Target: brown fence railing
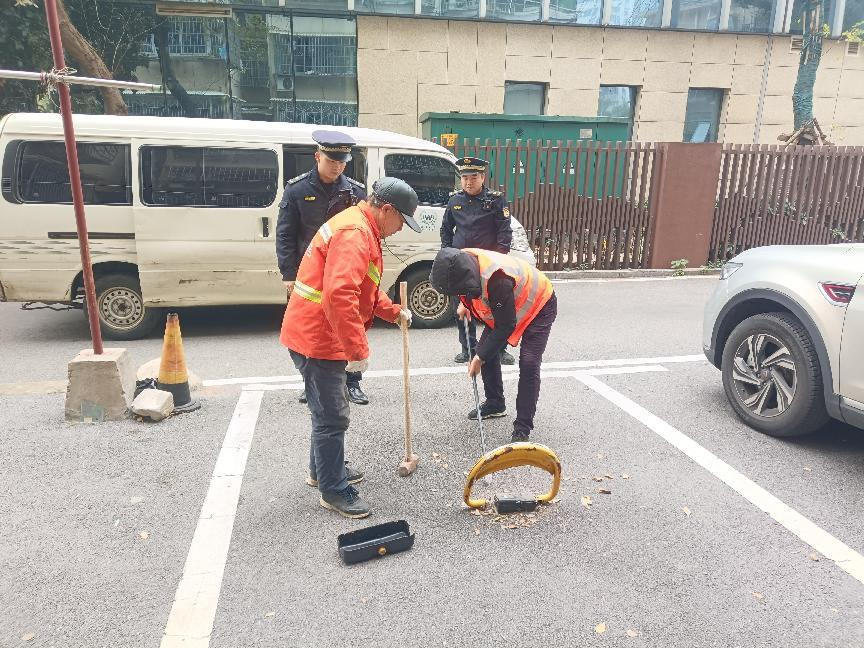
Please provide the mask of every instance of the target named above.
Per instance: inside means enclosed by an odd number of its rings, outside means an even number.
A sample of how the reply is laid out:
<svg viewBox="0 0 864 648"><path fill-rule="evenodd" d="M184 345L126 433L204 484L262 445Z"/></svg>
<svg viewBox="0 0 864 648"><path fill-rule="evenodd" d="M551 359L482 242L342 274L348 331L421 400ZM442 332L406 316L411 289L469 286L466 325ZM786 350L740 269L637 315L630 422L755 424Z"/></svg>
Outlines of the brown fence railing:
<svg viewBox="0 0 864 648"><path fill-rule="evenodd" d="M494 141L466 140L453 147L457 157L476 156L491 161L487 184L492 188L504 191L510 201L512 213L524 226L537 258L539 268L547 270L577 269L609 269L646 267L648 260L648 241L652 212L652 189L657 147L651 143L631 142Z"/></svg>
<svg viewBox="0 0 864 648"><path fill-rule="evenodd" d="M776 244L820 244L864 240L864 147L789 147L762 145L725 145L723 149L714 218L709 250L709 261L723 261L748 248Z"/></svg>

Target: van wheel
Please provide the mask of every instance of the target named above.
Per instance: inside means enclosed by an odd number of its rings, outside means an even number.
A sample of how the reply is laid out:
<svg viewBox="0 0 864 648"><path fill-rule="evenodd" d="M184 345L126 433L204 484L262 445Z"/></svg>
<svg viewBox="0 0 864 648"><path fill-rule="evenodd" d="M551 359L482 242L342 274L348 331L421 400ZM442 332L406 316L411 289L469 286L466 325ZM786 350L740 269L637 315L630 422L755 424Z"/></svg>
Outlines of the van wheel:
<svg viewBox="0 0 864 648"><path fill-rule="evenodd" d="M457 305L456 299L442 294L435 289L429 280L429 267L419 267L407 273L404 278L407 283L407 293L408 307L412 313L412 327L421 329L440 328L452 323Z"/></svg>
<svg viewBox="0 0 864 648"><path fill-rule="evenodd" d="M107 274L95 278L96 300L101 330L104 337L111 340L132 340L144 338L157 326L161 318L161 309L145 306L138 278L127 274ZM85 298L84 309L85 316L89 317Z"/></svg>

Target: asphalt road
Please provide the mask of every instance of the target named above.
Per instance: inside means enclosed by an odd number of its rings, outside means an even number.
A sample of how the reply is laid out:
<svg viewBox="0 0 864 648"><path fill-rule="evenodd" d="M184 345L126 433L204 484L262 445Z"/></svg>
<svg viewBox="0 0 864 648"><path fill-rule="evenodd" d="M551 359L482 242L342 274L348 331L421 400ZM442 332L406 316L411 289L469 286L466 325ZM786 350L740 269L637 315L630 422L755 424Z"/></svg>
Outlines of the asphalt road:
<svg viewBox="0 0 864 648"><path fill-rule="evenodd" d="M465 512L460 505L464 476L482 452L476 427L463 416L473 405L467 377L443 371L457 350L455 329L411 332L412 366L434 369L411 382L419 471L407 480L396 476L402 441L402 379L369 376L364 384L373 404L352 409L348 456L369 475L360 488L375 508L371 519L351 522L317 507L315 491L302 482L308 454L308 414L286 381L209 386L201 392L202 410L156 424L69 425L62 420L62 394L45 394L45 381L63 381L66 363L88 340L81 313L21 312L16 305L0 304L3 358L0 368L0 423L4 448L0 460L0 646L159 646L165 634L189 633L184 646L538 646L783 646L847 648L864 646L864 584L787 528L754 505L738 476L759 487L857 555L864 552L864 531L859 521L864 492L864 433L835 423L813 437L795 441L771 439L744 427L728 408L717 371L699 358L702 305L717 279L558 283L559 315L545 360L608 371L603 361L624 360L620 374L580 377L558 367L545 378L533 439L554 449L565 467L559 501L532 516L502 519ZM294 375L277 337L279 309L204 309L181 313L187 362L206 381ZM253 433L219 577L208 639L192 639L202 620L171 612L187 562L196 552L195 529L219 492L212 477L225 438L249 398L261 404L245 424ZM370 523L406 518L417 536L412 551L348 568L339 562L336 535ZM542 491L549 478L533 468L493 476L480 493ZM385 326L372 329L373 370L401 368L400 333ZM160 339L126 343L138 364L159 355ZM512 417L488 422L489 446L508 441ZM507 381L509 404L514 406L516 381ZM12 396L10 382L35 393Z"/></svg>

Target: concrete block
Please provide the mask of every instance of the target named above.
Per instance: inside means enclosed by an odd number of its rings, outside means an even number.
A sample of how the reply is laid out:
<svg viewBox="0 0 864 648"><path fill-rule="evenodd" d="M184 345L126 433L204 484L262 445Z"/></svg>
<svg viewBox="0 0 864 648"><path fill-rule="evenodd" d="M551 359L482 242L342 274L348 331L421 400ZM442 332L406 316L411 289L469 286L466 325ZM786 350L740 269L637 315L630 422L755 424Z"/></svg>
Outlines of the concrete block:
<svg viewBox="0 0 864 648"><path fill-rule="evenodd" d="M358 49L389 49L388 42L388 30L386 17L369 16L357 16L357 45Z"/></svg>
<svg viewBox="0 0 864 648"><path fill-rule="evenodd" d="M841 75L841 69L837 68L830 68L822 69L821 64L819 69L818 69L814 86L814 97L830 98L834 98L838 97Z"/></svg>
<svg viewBox="0 0 864 648"><path fill-rule="evenodd" d="M728 97L725 120L729 124L749 124L751 127L751 139L752 137L753 125L756 119L756 114L758 107L758 95L737 95L733 94Z"/></svg>
<svg viewBox="0 0 864 648"><path fill-rule="evenodd" d="M551 58L547 56L519 56L507 56L505 62L505 75L507 81L542 82L547 84L551 78Z"/></svg>
<svg viewBox="0 0 864 648"><path fill-rule="evenodd" d="M738 35L735 47L734 62L737 64L762 66L765 62L765 58L767 47L767 37L763 36ZM782 46L783 37L778 37L775 41L775 51ZM788 50L788 42L785 45Z"/></svg>
<svg viewBox="0 0 864 648"><path fill-rule="evenodd" d="M418 117L416 113L412 114L392 114L370 113L360 113L358 117L358 124L360 127L378 129L407 135L415 137L419 136L419 132Z"/></svg>
<svg viewBox="0 0 864 648"><path fill-rule="evenodd" d="M481 21L477 23L477 41L479 51L483 53L483 58L504 58L506 51L507 24L503 23Z"/></svg>
<svg viewBox="0 0 864 648"><path fill-rule="evenodd" d="M621 85L642 86L643 84L645 69L645 61L606 60L604 59L601 66L601 83L604 85Z"/></svg>
<svg viewBox="0 0 864 648"><path fill-rule="evenodd" d="M647 31L640 30L604 29L603 60L619 60L644 61L647 53Z"/></svg>
<svg viewBox="0 0 864 648"><path fill-rule="evenodd" d="M447 54L447 82L459 85L474 85L478 84L477 62L478 58L477 35L477 23L466 21L451 21L449 25L448 35L449 41L449 48Z"/></svg>
<svg viewBox="0 0 864 648"><path fill-rule="evenodd" d="M684 125L682 114L682 121L649 121L637 122L635 129L636 131L635 138L641 141L658 142L682 142Z"/></svg>
<svg viewBox="0 0 864 648"><path fill-rule="evenodd" d="M480 113L492 113L494 114L503 113L504 97L504 86L488 87L476 87L476 110Z"/></svg>
<svg viewBox="0 0 864 648"><path fill-rule="evenodd" d="M797 68L789 67L777 67L772 65L769 70L767 88L766 94L780 96L791 97L797 77Z"/></svg>
<svg viewBox="0 0 864 648"><path fill-rule="evenodd" d="M642 91L639 97L639 122L677 121L684 122L688 97L686 92L680 93L652 92ZM681 141L678 139L670 141Z"/></svg>
<svg viewBox="0 0 864 648"><path fill-rule="evenodd" d="M841 126L852 127L861 125L861 115L864 114L864 99L844 99L838 102L835 115L835 120L837 124ZM816 115L820 122L827 121L826 117L822 117L817 111ZM818 109L814 104L814 111Z"/></svg>
<svg viewBox="0 0 864 648"><path fill-rule="evenodd" d="M643 90L647 92L687 92L689 87L690 64L681 62L654 62L650 61L646 63L644 85Z"/></svg>
<svg viewBox="0 0 864 648"><path fill-rule="evenodd" d="M800 57L800 51L795 51L790 49L791 36L787 35L777 36L774 42L774 47L771 56L770 66L775 67L793 67L797 69Z"/></svg>
<svg viewBox="0 0 864 648"><path fill-rule="evenodd" d="M847 98L864 98L864 70L847 69L842 69L839 88L839 97L841 100Z"/></svg>
<svg viewBox="0 0 864 648"><path fill-rule="evenodd" d="M766 96L763 108L763 125L780 125L787 129L791 129L793 122L793 115L791 94L784 96ZM786 131L791 133L791 130Z"/></svg>
<svg viewBox="0 0 864 648"><path fill-rule="evenodd" d="M819 69L820 72L827 69L838 69L843 67L847 46L846 41L832 40L824 40L822 55L820 60Z"/></svg>
<svg viewBox="0 0 864 648"><path fill-rule="evenodd" d="M739 124L735 123L728 123L724 126L722 141L725 143L740 144L752 144L755 130L755 126L752 122Z"/></svg>
<svg viewBox="0 0 864 648"><path fill-rule="evenodd" d="M599 87L592 90L580 90L550 89L548 93L548 101L547 114L553 115L589 117L597 115L599 100Z"/></svg>
<svg viewBox="0 0 864 648"><path fill-rule="evenodd" d="M763 66L741 65L734 65L732 69L732 79L731 92L735 94L760 94L763 72Z"/></svg>
<svg viewBox="0 0 864 648"><path fill-rule="evenodd" d="M680 62L687 63L691 62L693 55L694 33L652 30L648 32L647 53L647 60L662 62Z"/></svg>
<svg viewBox="0 0 864 648"><path fill-rule="evenodd" d="M733 70L731 65L723 64L693 63L690 72L689 86L695 88L716 88L727 89L731 87Z"/></svg>
<svg viewBox="0 0 864 648"><path fill-rule="evenodd" d="M427 112L448 112L452 111L465 112L474 112L476 108L476 86L433 85L419 84L417 88L418 96L418 115Z"/></svg>
<svg viewBox="0 0 864 648"><path fill-rule="evenodd" d="M503 86L506 79L505 68L505 58L502 53L501 57L485 56L480 56L476 61L478 81L480 85L489 86Z"/></svg>
<svg viewBox="0 0 864 648"><path fill-rule="evenodd" d="M597 89L600 84L600 71L601 63L599 58L593 59L570 59L552 58L551 63L551 88L572 89Z"/></svg>
<svg viewBox="0 0 864 648"><path fill-rule="evenodd" d="M553 27L546 25L507 23L506 30L506 55L543 56L551 56L553 39Z"/></svg>
<svg viewBox="0 0 864 648"><path fill-rule="evenodd" d="M419 78L423 83L434 84L438 84L457 83L448 79L448 54L439 52L416 52L418 74Z"/></svg>
<svg viewBox="0 0 864 648"><path fill-rule="evenodd" d="M388 18L389 48L393 51L400 50L431 51L446 52L448 46L447 21L424 19Z"/></svg>
<svg viewBox="0 0 864 648"><path fill-rule="evenodd" d="M174 408L174 402L173 395L169 392L156 389L145 389L134 400L131 408L134 414L150 419L157 422L162 420L169 416Z"/></svg>
<svg viewBox="0 0 864 648"><path fill-rule="evenodd" d="M95 355L91 349L82 350L68 365L68 382L65 404L65 418L69 421L103 421L122 420L128 416L128 409L134 395L135 381L135 372L130 355L122 348L105 349L102 355Z"/></svg>
<svg viewBox="0 0 864 648"><path fill-rule="evenodd" d="M599 58L603 47L603 28L575 26L565 26L555 25L553 31L552 56L556 58Z"/></svg>
<svg viewBox="0 0 864 648"><path fill-rule="evenodd" d="M694 41L693 58L693 63L710 63L721 64L719 63L731 64L734 62L737 42L737 36L733 34L696 33Z"/></svg>

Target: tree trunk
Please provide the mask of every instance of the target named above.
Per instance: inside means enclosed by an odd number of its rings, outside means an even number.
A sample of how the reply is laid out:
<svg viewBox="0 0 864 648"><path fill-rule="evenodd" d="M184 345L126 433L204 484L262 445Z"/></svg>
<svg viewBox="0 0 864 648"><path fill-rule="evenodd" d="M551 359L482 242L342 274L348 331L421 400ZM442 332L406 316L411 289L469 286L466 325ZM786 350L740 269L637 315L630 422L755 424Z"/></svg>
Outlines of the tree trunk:
<svg viewBox="0 0 864 648"><path fill-rule="evenodd" d="M94 78L113 79L113 75L91 44L78 30L72 23L62 0L56 0L60 30L64 48L70 56L86 75ZM118 88L103 87L99 89L103 95L104 113L114 115L128 115L128 108Z"/></svg>
<svg viewBox="0 0 864 648"><path fill-rule="evenodd" d="M799 58L798 74L792 97L794 121L794 130L796 131L813 121L813 91L818 67L821 59L822 47L822 32L823 0L807 0L802 15L802 23L803 43Z"/></svg>
<svg viewBox="0 0 864 648"><path fill-rule="evenodd" d="M195 103L184 87L178 80L174 71L169 49L168 21L167 18L158 23L154 31L154 35L158 56L160 62L164 84L172 95L177 99L186 117L194 117L196 110Z"/></svg>

